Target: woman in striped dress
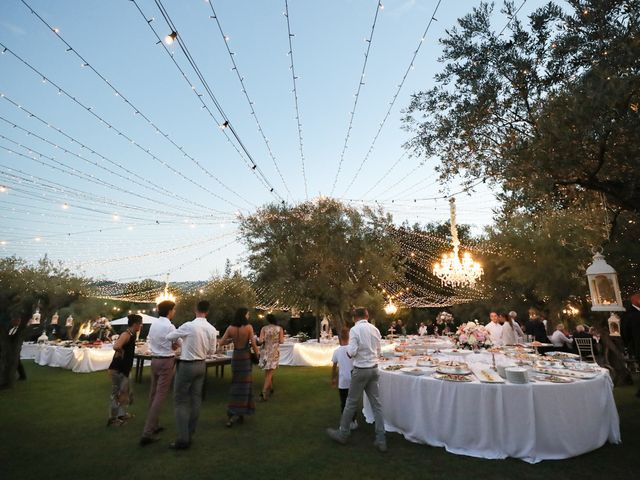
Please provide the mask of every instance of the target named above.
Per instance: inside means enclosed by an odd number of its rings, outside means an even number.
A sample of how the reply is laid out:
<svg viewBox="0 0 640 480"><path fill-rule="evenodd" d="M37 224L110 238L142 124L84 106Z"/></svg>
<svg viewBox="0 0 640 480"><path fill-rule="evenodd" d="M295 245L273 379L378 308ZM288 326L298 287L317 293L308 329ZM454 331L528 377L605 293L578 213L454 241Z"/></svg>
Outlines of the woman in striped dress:
<svg viewBox="0 0 640 480"><path fill-rule="evenodd" d="M236 312L234 319L226 331L220 342L222 346L233 342L234 348L231 365L232 377L230 392L230 398L227 412L228 418L227 427L232 427L234 423L242 423L245 415L254 413L255 407L252 390L252 375L251 346L258 356L259 352L252 326L248 323L249 313L248 308L239 308Z"/></svg>

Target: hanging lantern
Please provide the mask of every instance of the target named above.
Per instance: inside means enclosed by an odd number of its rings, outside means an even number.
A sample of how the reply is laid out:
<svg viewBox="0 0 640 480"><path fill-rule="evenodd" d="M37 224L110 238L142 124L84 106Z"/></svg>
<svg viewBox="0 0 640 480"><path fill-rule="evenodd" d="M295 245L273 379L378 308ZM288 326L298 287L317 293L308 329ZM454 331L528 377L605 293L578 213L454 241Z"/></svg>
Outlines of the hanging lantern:
<svg viewBox="0 0 640 480"><path fill-rule="evenodd" d="M70 314L67 318L65 324L66 327L73 327L74 321L73 316Z"/></svg>
<svg viewBox="0 0 640 480"><path fill-rule="evenodd" d="M33 314L29 323L31 325L40 325L41 315L39 312L39 308L36 308L35 312Z"/></svg>
<svg viewBox="0 0 640 480"><path fill-rule="evenodd" d="M593 262L586 270L592 305L592 311L606 311L610 312L619 311L624 311L616 270L608 264L600 251L594 251Z"/></svg>

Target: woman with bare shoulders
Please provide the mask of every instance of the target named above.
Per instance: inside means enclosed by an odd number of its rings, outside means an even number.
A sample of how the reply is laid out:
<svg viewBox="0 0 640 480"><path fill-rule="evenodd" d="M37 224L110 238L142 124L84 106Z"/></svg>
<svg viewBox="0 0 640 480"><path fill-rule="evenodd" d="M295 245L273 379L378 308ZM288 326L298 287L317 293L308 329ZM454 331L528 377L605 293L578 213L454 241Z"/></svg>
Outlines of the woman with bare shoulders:
<svg viewBox="0 0 640 480"><path fill-rule="evenodd" d="M232 377L230 392L230 398L227 412L228 418L227 427L231 427L236 423L243 423L244 415L253 414L255 410L255 404L252 391L252 374L251 347L258 356L259 352L252 326L248 323L249 313L248 308L239 308L236 312L234 319L231 324L226 330L220 342L222 346L233 342L234 346L233 355L231 363Z"/></svg>

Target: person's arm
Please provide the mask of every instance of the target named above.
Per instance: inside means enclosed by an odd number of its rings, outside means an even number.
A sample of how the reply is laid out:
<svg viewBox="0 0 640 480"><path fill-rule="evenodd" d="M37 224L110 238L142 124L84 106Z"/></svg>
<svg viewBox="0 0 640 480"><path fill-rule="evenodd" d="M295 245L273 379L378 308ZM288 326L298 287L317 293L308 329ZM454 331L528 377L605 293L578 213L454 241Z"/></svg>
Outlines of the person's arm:
<svg viewBox="0 0 640 480"><path fill-rule="evenodd" d="M236 327L228 326L226 329L224 334L222 338L219 342L219 346L224 346L232 342L234 340L231 336L231 329Z"/></svg>
<svg viewBox="0 0 640 480"><path fill-rule="evenodd" d="M338 366L336 361L334 361L333 364L332 370L332 374L331 383L333 387L336 387L338 383L337 381L338 373Z"/></svg>
<svg viewBox="0 0 640 480"><path fill-rule="evenodd" d="M256 341L253 328L250 324L249 326L250 334L250 341L253 348L254 353L259 356L260 354L260 350Z"/></svg>
<svg viewBox="0 0 640 480"><path fill-rule="evenodd" d="M212 332L211 330L210 338L210 342L208 352L208 356L216 353L217 349L217 339L218 333L214 326Z"/></svg>
<svg viewBox="0 0 640 480"><path fill-rule="evenodd" d="M260 333L258 344L261 346L264 345L265 339L265 329L266 328L262 327Z"/></svg>
<svg viewBox="0 0 640 480"><path fill-rule="evenodd" d="M279 344L283 344L284 342L284 330L281 326L279 332Z"/></svg>
<svg viewBox="0 0 640 480"><path fill-rule="evenodd" d="M126 331L121 334L113 345L113 348L116 353L117 357L118 356L122 355L122 350L125 344L129 341L131 336L129 332L127 331Z"/></svg>
<svg viewBox="0 0 640 480"><path fill-rule="evenodd" d="M167 333L166 338L169 340L173 341L177 341L182 338L188 335L189 331L189 327L188 323L185 323L178 328L174 330Z"/></svg>
<svg viewBox="0 0 640 480"><path fill-rule="evenodd" d="M357 353L358 347L358 343L357 336L353 334L353 329L350 333L349 339L349 343L347 347L347 354L349 358L354 358Z"/></svg>

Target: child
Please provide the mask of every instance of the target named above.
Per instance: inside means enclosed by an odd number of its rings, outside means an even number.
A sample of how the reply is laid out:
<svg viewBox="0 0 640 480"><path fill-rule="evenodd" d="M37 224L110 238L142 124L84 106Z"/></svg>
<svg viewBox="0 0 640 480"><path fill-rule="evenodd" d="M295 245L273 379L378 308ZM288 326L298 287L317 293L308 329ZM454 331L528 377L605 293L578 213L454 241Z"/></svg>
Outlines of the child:
<svg viewBox="0 0 640 480"><path fill-rule="evenodd" d="M332 359L333 364L332 375L332 386L338 387L341 403L341 412L344 411L346 400L348 396L351 379L351 372L353 368L353 360L347 356L347 348L349 341L349 329L345 327L341 331L339 337L340 346L334 351ZM356 419L357 415L355 413L353 419L350 425L350 429L354 430L358 428L358 424Z"/></svg>

